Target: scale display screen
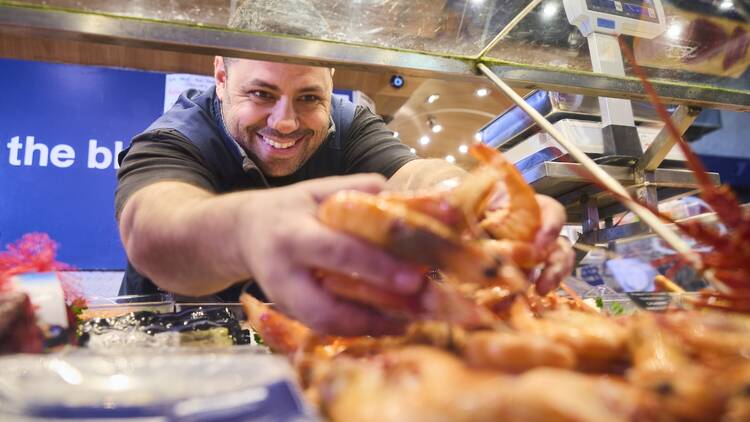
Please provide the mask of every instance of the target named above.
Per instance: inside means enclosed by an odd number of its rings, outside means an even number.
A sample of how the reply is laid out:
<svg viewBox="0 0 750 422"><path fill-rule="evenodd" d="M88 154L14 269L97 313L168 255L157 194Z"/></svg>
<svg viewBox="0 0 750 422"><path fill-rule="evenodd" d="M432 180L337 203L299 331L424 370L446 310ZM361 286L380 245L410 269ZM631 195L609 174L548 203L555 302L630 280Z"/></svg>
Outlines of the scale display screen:
<svg viewBox="0 0 750 422"><path fill-rule="evenodd" d="M637 20L659 23L658 15L654 4L654 0L586 0L587 4L589 10Z"/></svg>

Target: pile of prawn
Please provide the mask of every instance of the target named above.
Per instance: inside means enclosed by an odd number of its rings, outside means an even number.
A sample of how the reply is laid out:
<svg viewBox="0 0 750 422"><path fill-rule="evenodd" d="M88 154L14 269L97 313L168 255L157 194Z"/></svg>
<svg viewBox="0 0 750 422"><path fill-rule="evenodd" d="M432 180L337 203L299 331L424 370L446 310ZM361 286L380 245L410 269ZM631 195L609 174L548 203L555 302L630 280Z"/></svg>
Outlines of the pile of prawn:
<svg viewBox="0 0 750 422"><path fill-rule="evenodd" d="M342 192L321 203L319 218L324 223L365 240L398 257L428 269L439 268L444 276L442 282L427 282L423 290L409 298L378 289L350 275L319 271L320 284L339 296L412 321L405 335L380 337L338 337L319 334L248 295L241 297L249 322L273 351L287 355L294 366L307 397L329 420L432 421L516 420L521 421L657 421L750 420L750 317L724 309L679 310L614 317L599 313L573 295L564 298L553 293L540 297L528 279L545 256L531 245L542 221L535 195L517 170L497 152L477 144L471 151L482 163L452 190L417 194Z"/></svg>

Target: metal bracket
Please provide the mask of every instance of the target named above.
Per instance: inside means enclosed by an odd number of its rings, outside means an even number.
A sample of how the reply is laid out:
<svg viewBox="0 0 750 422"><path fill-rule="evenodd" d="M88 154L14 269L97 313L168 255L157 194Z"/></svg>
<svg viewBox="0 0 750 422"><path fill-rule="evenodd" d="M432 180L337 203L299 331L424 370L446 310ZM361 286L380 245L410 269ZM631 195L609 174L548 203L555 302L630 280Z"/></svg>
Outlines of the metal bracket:
<svg viewBox="0 0 750 422"><path fill-rule="evenodd" d="M675 143L665 126L657 135L652 143L638 160L635 165L635 170L636 174L643 171L651 171L656 170L663 161ZM697 107L679 105L673 113L671 117L681 134L684 134L687 129L693 124L702 110Z"/></svg>

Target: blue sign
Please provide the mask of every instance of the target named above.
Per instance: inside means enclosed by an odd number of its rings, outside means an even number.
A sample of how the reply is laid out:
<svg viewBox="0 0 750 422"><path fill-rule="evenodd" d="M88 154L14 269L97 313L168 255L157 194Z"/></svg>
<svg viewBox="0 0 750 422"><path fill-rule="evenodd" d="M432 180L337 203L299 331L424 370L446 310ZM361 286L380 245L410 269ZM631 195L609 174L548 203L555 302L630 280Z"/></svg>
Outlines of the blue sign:
<svg viewBox="0 0 750 422"><path fill-rule="evenodd" d="M123 269L126 263L114 216L114 193L116 185L116 154L128 145L131 137L143 130L163 112L165 74L159 73L0 59L0 91L5 96L0 103L0 248L29 232L46 232L59 243L58 260L82 269Z"/></svg>

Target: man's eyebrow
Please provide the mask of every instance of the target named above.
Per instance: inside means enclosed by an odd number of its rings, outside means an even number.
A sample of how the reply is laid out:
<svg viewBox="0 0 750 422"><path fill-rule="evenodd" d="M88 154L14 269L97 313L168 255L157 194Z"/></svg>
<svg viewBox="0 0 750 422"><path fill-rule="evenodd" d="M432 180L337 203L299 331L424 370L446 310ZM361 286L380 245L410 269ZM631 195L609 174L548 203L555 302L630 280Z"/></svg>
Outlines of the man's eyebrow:
<svg viewBox="0 0 750 422"><path fill-rule="evenodd" d="M279 87L273 84L260 79L254 79L250 81L244 86L245 89L249 89L249 87L259 87L264 88L275 91L280 91Z"/></svg>
<svg viewBox="0 0 750 422"><path fill-rule="evenodd" d="M268 82L261 79L253 79L247 83L244 87L245 90L251 87L256 87L263 88L278 92L280 89L278 86ZM316 93L325 91L322 85L314 84L302 88L297 91L301 93L306 92L314 92Z"/></svg>
<svg viewBox="0 0 750 422"><path fill-rule="evenodd" d="M315 84L316 85L310 85L302 88L297 92L324 92L324 90L323 86Z"/></svg>

